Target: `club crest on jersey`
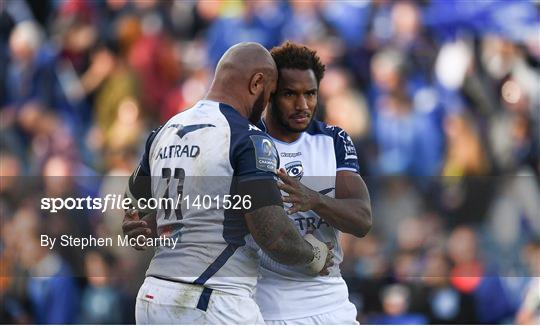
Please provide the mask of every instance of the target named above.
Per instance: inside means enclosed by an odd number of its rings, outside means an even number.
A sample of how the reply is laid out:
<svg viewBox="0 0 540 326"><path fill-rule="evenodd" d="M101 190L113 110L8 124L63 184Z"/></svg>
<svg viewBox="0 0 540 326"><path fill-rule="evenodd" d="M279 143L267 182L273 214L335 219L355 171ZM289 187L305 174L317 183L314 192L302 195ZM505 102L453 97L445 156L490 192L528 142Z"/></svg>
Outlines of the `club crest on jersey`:
<svg viewBox="0 0 540 326"><path fill-rule="evenodd" d="M275 172L278 166L278 158L277 151L274 145L271 140L267 137L260 135L251 135L250 138L252 142L255 149L255 155L256 165L257 169L264 171Z"/></svg>
<svg viewBox="0 0 540 326"><path fill-rule="evenodd" d="M285 166L286 171L288 175L299 180L301 179L304 173L304 171L303 166L301 161L292 161L294 162L287 163Z"/></svg>

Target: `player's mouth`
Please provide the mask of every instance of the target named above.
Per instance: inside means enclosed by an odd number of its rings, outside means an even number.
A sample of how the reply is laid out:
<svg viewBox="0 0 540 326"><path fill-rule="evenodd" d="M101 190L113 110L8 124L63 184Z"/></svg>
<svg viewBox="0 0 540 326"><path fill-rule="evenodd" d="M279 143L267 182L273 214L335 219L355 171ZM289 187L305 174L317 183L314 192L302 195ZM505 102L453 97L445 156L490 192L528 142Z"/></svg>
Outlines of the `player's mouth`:
<svg viewBox="0 0 540 326"><path fill-rule="evenodd" d="M297 124L304 124L309 122L310 116L310 115L306 113L307 114L298 114L291 116L291 119Z"/></svg>

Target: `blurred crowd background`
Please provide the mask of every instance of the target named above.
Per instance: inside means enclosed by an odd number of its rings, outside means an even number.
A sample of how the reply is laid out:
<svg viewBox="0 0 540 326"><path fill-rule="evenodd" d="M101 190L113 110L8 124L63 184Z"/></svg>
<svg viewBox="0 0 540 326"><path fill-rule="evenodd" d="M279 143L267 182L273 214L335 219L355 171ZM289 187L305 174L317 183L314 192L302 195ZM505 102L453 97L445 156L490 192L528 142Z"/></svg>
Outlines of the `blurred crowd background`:
<svg viewBox="0 0 540 326"><path fill-rule="evenodd" d="M63 211L52 215L39 210L39 197L93 197L108 193L123 193L126 178L137 164L149 131L203 97L211 80L215 64L228 47L244 40L257 41L270 48L289 38L317 50L328 70L320 86L318 118L347 130L356 144L362 172L372 195L374 228L363 240L344 235L345 260L341 266L362 323L540 323L540 193L539 189L540 37L540 1L388 1L251 1L229 0L196 1L62 0L0 0L0 323L134 323L134 299L152 251L138 252L125 247L82 251L68 247L52 251L39 245L39 234L113 236L120 233L122 212Z"/></svg>

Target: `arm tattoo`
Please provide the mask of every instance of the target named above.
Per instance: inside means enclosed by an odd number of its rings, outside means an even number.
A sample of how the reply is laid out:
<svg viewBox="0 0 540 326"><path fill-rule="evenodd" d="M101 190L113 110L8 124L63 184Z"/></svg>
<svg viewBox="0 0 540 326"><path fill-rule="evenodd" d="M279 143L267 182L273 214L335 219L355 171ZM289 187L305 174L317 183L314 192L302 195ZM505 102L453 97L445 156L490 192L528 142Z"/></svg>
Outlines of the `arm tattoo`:
<svg viewBox="0 0 540 326"><path fill-rule="evenodd" d="M271 258L280 263L287 265L301 265L309 263L313 258L313 250L311 245L302 238L281 207L277 206L266 206L245 214L245 218L250 232L257 243Z"/></svg>

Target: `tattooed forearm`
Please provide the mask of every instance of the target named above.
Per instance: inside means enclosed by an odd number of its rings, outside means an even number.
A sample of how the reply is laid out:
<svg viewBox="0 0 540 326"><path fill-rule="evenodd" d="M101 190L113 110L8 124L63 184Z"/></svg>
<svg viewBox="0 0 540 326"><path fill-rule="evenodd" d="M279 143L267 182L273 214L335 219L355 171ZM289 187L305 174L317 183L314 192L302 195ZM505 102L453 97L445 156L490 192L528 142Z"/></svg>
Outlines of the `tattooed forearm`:
<svg viewBox="0 0 540 326"><path fill-rule="evenodd" d="M309 263L313 258L313 251L311 245L302 238L281 207L277 206L266 206L246 214L245 218L250 232L257 243L271 258L280 263L287 265L300 265Z"/></svg>

